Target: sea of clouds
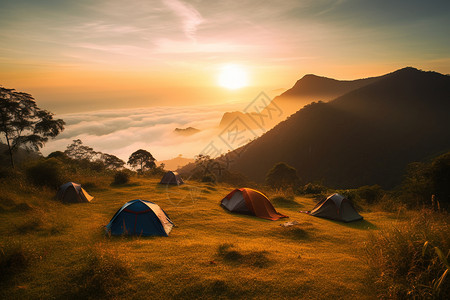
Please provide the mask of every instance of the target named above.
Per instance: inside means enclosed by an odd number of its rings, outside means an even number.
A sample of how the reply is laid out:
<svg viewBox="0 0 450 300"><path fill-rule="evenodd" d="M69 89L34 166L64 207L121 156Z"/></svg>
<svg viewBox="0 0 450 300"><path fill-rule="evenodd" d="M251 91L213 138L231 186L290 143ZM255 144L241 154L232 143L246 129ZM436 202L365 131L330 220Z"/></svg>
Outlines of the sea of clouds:
<svg viewBox="0 0 450 300"><path fill-rule="evenodd" d="M82 140L83 144L91 147L96 151L115 155L127 162L129 155L140 148L149 151L159 161L174 158L181 154L185 157L192 158L202 152L220 133L218 126L224 112L242 109L242 105L234 103L227 105L194 106L174 107L154 107L134 109L123 109L105 110L81 113L63 114L57 116L66 122L65 130L55 139L49 141L41 151L44 156L54 151L64 151L69 144L76 139ZM183 136L174 132L174 128L194 127L202 131L190 136Z"/></svg>

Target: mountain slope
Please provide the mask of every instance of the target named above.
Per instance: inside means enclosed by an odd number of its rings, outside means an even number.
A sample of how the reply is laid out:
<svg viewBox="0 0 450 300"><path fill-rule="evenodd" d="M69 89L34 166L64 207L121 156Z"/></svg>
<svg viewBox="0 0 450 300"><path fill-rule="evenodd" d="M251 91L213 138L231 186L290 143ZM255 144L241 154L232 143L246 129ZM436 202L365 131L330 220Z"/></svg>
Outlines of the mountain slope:
<svg viewBox="0 0 450 300"><path fill-rule="evenodd" d="M321 101L325 102L334 99L351 91L375 82L382 77L377 77L348 81L344 80L340 80L308 74L297 81L293 87L273 99L270 103L266 103L267 107L272 109L275 104L279 113L270 120L266 119L266 124L263 126L266 130L271 128L287 117L300 109L305 105L314 101ZM225 112L221 120L219 127L224 128L228 126L233 120L239 117L251 128L259 128L261 124L255 124L247 113L235 111L237 112ZM260 113L267 115L275 115L266 109Z"/></svg>
<svg viewBox="0 0 450 300"><path fill-rule="evenodd" d="M381 77L367 85L352 91L328 103L315 103L305 107L255 141L246 146L244 152L239 149L229 154L234 161L232 168L257 181L262 181L268 170L277 162L284 161L297 168L299 174L305 182L321 181L325 184L338 187L354 187L369 184L379 184L385 187L391 187L399 183L406 166L409 162L422 160L436 154L450 149L450 127L448 123L450 116L450 77L432 72L425 72L410 68L405 68Z"/></svg>

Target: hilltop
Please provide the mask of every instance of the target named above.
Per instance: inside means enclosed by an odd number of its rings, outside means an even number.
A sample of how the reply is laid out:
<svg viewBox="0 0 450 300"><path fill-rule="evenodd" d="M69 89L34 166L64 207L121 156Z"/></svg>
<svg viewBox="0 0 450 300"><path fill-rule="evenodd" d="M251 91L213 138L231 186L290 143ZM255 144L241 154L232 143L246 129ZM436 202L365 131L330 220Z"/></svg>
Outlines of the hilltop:
<svg viewBox="0 0 450 300"><path fill-rule="evenodd" d="M158 161L159 164L162 163L165 165L164 169L167 170L173 170L173 171L186 165L194 162L195 160L190 158L186 158L179 155L180 156L167 160Z"/></svg>
<svg viewBox="0 0 450 300"><path fill-rule="evenodd" d="M450 76L432 72L426 72L411 68L404 68L376 79L370 79L368 84L347 93L327 103L313 103L300 110L259 138L245 146L245 151L239 149L228 154L233 161L232 169L241 172L252 180L263 181L266 173L275 163L283 161L295 167L304 182L319 181L327 185L338 187L353 187L371 184L379 184L386 188L391 188L399 183L408 163L415 161L420 161L450 150L450 127L448 123L450 116Z"/></svg>
<svg viewBox="0 0 450 300"><path fill-rule="evenodd" d="M276 106L280 112L277 116L272 114L266 109L262 110L260 114L274 115L270 120L266 120L265 129L269 129L277 124L306 105L314 101L319 101L326 102L332 100L349 92L377 81L383 77L376 77L354 80L338 80L312 74L307 74L300 79L289 89L280 95L274 98L270 103L266 103L267 107ZM239 118L248 126L253 129L261 127L246 113L238 110L233 112L225 112L221 120L219 127L224 128L237 118Z"/></svg>

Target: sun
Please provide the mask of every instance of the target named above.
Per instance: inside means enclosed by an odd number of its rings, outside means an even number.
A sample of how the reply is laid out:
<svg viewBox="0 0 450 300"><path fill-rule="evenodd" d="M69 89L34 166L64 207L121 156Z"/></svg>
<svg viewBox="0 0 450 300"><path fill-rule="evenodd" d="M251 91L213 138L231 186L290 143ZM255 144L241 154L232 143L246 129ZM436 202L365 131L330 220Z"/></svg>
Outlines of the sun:
<svg viewBox="0 0 450 300"><path fill-rule="evenodd" d="M238 89L244 87L248 85L248 80L247 73L244 68L238 65L233 65L229 64L222 67L219 74L218 81L219 85L225 88L233 90Z"/></svg>

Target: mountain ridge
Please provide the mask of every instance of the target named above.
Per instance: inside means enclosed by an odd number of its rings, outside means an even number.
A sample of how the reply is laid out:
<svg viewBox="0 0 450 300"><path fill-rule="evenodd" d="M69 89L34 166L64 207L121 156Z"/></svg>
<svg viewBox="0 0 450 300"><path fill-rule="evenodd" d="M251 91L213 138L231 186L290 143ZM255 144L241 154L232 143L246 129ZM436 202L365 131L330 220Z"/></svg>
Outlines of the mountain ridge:
<svg viewBox="0 0 450 300"><path fill-rule="evenodd" d="M450 76L444 75L434 72L427 72L408 67L386 74L369 84L347 93L327 103L314 103L306 106L242 149L236 150L228 154L234 161L232 168L257 181L262 181L268 170L277 162L283 161L296 167L304 182L320 181L325 184L338 187L353 187L371 184L379 184L387 188L397 185L409 162L421 160L434 154L450 149L450 129L446 122L450 117Z"/></svg>

